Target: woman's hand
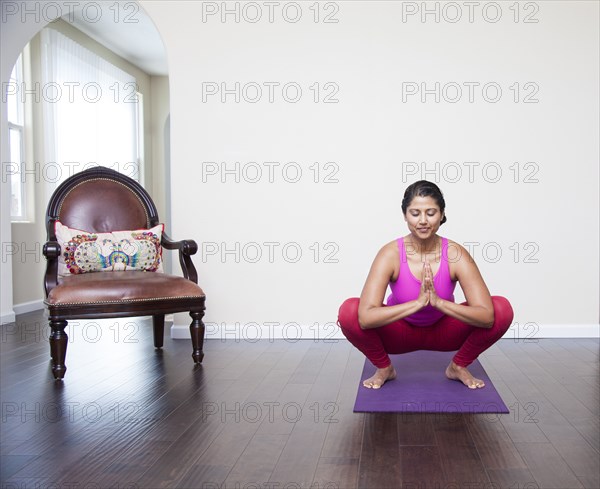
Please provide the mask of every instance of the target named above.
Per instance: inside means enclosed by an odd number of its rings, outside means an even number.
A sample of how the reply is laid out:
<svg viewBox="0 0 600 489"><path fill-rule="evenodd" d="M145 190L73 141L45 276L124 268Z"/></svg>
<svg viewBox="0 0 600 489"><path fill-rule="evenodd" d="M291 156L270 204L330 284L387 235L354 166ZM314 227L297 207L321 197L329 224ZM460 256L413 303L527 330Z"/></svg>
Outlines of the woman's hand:
<svg viewBox="0 0 600 489"><path fill-rule="evenodd" d="M434 286L433 275L430 263L426 260L423 267L422 280L421 288L419 296L418 301L422 301L422 297L426 297L427 301L424 305L430 304L433 307L437 307L441 303L442 299L438 296Z"/></svg>
<svg viewBox="0 0 600 489"><path fill-rule="evenodd" d="M426 263L423 264L421 285L418 298L417 297L416 301L422 308L428 305L430 301L429 291L426 278L427 274L426 269Z"/></svg>

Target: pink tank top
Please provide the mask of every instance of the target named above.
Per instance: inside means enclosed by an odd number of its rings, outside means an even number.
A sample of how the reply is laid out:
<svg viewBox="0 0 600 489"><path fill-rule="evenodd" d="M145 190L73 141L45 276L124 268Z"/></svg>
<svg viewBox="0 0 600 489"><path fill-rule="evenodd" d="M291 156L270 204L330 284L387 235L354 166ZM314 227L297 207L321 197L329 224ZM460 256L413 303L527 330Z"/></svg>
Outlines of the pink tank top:
<svg viewBox="0 0 600 489"><path fill-rule="evenodd" d="M391 281L389 285L392 293L388 296L387 303L388 306L396 305L417 299L420 291L421 283L412 273L408 264L403 237L397 239L401 261L399 275L396 281ZM451 279L448 261L448 239L442 237L442 250L439 269L434 277L434 286L439 297L448 301L455 302L453 293L456 285ZM443 317L443 313L429 304L417 312L404 318L409 323L416 326L429 326L433 324Z"/></svg>

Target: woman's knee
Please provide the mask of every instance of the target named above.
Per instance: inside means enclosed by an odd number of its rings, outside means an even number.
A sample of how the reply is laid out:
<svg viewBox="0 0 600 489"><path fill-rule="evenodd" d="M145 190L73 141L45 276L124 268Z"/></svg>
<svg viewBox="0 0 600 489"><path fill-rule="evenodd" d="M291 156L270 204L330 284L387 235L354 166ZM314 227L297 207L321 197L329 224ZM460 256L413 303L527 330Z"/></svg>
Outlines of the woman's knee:
<svg viewBox="0 0 600 489"><path fill-rule="evenodd" d="M494 311L494 328L498 328L503 329L505 333L512 323L514 316L514 312L510 303L505 297L501 296L492 296L491 298L493 303Z"/></svg>
<svg viewBox="0 0 600 489"><path fill-rule="evenodd" d="M360 301L358 297L353 297L344 301L340 307L338 313L338 324L342 329L346 328L359 327L358 316L358 309Z"/></svg>

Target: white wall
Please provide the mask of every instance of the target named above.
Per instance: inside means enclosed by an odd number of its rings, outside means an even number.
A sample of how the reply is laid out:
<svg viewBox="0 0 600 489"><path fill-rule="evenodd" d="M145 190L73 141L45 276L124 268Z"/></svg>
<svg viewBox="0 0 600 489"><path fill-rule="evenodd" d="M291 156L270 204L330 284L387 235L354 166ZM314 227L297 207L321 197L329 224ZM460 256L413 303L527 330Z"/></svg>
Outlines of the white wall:
<svg viewBox="0 0 600 489"><path fill-rule="evenodd" d="M474 256L492 293L509 297L514 307L522 336L548 325L570 332L583 325L598 333L598 4L594 2L537 2L521 8L517 24L507 2L501 5L502 18L496 23L486 21L478 9L471 24L463 2L463 19L456 23L444 21L455 13L448 10L437 24L431 15L423 23L418 15L402 18L403 8L419 7L422 2L336 2L338 23L314 23L310 3L301 3L303 16L296 24L284 21L279 7L271 24L263 2L263 18L254 24L245 20L256 14L248 9L237 24L233 15L202 18L204 2L141 2L156 23L166 45L170 64L174 234L218 247L270 242L279 243L273 263L268 262L268 247L262 244L263 258L256 264L230 256L199 256L196 260L207 296L206 321L240 326L252 337L254 325L298 323L309 328L316 322L328 334L328 323L336 320L338 306L346 297L359 295L373 257L384 243L407 233L399 207L405 187L422 176L438 182L446 196L448 221L439 233L461 243L478 242ZM257 183L234 183L231 174L223 184L218 176L203 176L203 162L226 162L231 168L237 161L250 172L249 162L298 162L304 174L298 183L286 183L278 171L272 184L264 177ZM210 96L203 104L202 85L209 82L246 85L248 99L254 96L250 83L299 83L304 96L296 104L284 102L279 89L272 104L265 92L257 104ZM466 92L458 103L410 97L402 101L402 83L446 84L480 82L471 104ZM338 183L313 183L310 164L336 161ZM313 103L313 83L339 85L338 104ZM310 245L336 243L338 263L314 262ZM404 175L402 162L427 162L430 168L440 161L440 175ZM303 254L299 263L286 263L280 251L285 243L298 243ZM498 103L485 102L480 88L491 81L504 91ZM485 180L480 168L495 161L504 174L496 184ZM489 253L498 248L503 256L496 264L483 258L483 245ZM454 175L448 162L457 162L464 175L458 182L449 181ZM481 163L471 182L465 162ZM522 103L537 85L537 103ZM524 183L533 168L538 183ZM521 87L517 103L513 102L515 83ZM511 247L515 242L520 253L516 262ZM521 22L528 13L538 23ZM515 184L514 162L521 168ZM525 264L526 255L539 261ZM496 13L487 6L487 19Z"/></svg>
<svg viewBox="0 0 600 489"><path fill-rule="evenodd" d="M218 14L203 19L203 8L220 8L221 2L173 2L153 0L140 2L158 27L166 46L170 68L171 141L173 238L195 238L202 246L195 260L206 296L208 334L216 333L215 322L232 328L229 337L254 335L254 323L264 330L295 337L294 322L302 326L307 337L331 335L338 307L346 297L359 295L373 257L382 244L407 233L399 207L405 186L422 177L438 182L446 197L448 221L439 233L461 243L478 242L473 254L492 293L509 297L515 310L515 335L597 333L599 309L598 256L598 3L580 1L520 3L519 22L514 22L513 2L500 4L502 19L492 24L493 8L475 9L472 23L465 2L456 2L464 16L456 23L447 22L457 13L434 1L426 5L442 10L439 23L430 14L423 23L419 15L402 16L422 2L321 2L319 23L313 20L312 2L300 2L302 17L296 24L283 19L281 6L288 6L288 20L295 14L290 2L282 2L269 23L267 6L261 1L263 17L255 24L247 21L256 11L247 10L237 23L231 14L222 22ZM245 85L247 97L253 97L252 82L264 86L263 98L255 103L211 96L202 102L202 85L209 82ZM231 169L238 160L247 177L254 176L252 161L265 170L260 182L220 180L219 175L206 175L207 162L226 163ZM402 86L411 82L432 88L437 81L446 89L438 104L430 94L423 104L418 96L403 97ZM2 33L3 64L2 79L6 79L4 50L19 52L23 35L9 20ZM284 101L280 87L289 82L300 84L304 94L296 104ZM298 183L287 183L279 170L287 162L297 162L303 173ZM415 167L402 162L426 162L428 169L440 162L440 174L406 174ZM483 99L481 86L493 83L503 92L496 104ZM280 253L284 245L302 250L302 259L289 264ZM234 249L237 243L249 253L236 264L234 255L219 256L224 247ZM337 103L322 103L328 81L338 87ZM326 162L335 162L337 183L323 183ZM464 88L462 99L450 104L454 83ZM271 184L264 162L280 162ZM270 104L264 83L280 83ZM479 83L470 104L465 83ZM257 243L264 256L256 263L249 262L257 248L249 243ZM321 87L319 103L312 102L314 83ZM523 103L533 86L538 103ZM503 175L495 184L488 181L499 166ZM324 263L324 256L333 249L337 263ZM467 162L480 163L470 180ZM313 183L315 161L320 167L319 183ZM312 244L319 243L320 256L315 264ZM492 263L494 249L502 252L501 260ZM323 23L326 14L332 14L337 23ZM269 245L275 249L273 264L269 262ZM535 183L524 183L533 168ZM452 182L457 166L464 174ZM527 14L538 23L522 22ZM513 101L516 85L520 88L517 102ZM527 255L538 262L525 263Z"/></svg>

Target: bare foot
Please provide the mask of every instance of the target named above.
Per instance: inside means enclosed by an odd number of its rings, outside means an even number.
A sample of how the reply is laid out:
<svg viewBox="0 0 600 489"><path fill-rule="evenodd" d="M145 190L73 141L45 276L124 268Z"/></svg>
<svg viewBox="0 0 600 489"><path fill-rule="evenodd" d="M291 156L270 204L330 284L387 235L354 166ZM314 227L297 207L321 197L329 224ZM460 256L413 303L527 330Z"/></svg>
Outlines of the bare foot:
<svg viewBox="0 0 600 489"><path fill-rule="evenodd" d="M452 380L457 380L461 382L468 387L472 389L481 388L485 386L485 384L482 380L474 378L471 374L466 367L461 367L451 361L445 372L447 377Z"/></svg>
<svg viewBox="0 0 600 489"><path fill-rule="evenodd" d="M392 380L396 378L396 372L392 364L385 368L378 368L373 376L363 381L363 386L369 388L378 389L388 380Z"/></svg>

